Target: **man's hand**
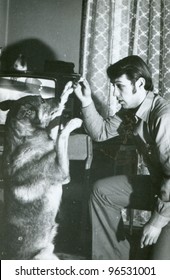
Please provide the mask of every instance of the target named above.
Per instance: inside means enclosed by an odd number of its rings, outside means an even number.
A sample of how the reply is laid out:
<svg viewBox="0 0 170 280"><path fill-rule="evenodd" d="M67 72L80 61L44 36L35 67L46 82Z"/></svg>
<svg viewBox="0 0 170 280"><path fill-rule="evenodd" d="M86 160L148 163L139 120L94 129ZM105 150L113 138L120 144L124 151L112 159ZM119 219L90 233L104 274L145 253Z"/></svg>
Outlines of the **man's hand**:
<svg viewBox="0 0 170 280"><path fill-rule="evenodd" d="M91 104L92 102L91 91L88 81L83 78L79 78L81 79L77 82L79 83L73 84L73 88L76 95L78 97L82 104L82 107L85 107Z"/></svg>
<svg viewBox="0 0 170 280"><path fill-rule="evenodd" d="M144 227L143 230L141 241L141 248L145 247L145 246L154 244L156 243L161 232L162 228L158 228L149 224L148 222Z"/></svg>

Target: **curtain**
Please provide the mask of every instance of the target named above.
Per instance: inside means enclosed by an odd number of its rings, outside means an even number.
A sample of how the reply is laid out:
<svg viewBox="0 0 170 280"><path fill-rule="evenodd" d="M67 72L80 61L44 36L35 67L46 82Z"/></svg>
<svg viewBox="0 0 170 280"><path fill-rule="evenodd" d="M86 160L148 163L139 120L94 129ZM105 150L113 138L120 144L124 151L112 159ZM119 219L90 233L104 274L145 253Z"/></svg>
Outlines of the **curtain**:
<svg viewBox="0 0 170 280"><path fill-rule="evenodd" d="M107 67L111 64L126 56L134 54L140 56L149 65L154 83L155 89L159 93L166 98L170 99L170 0L84 0L83 9L82 34L80 65L80 72L89 82L92 90L93 98L97 108L104 117L112 114L112 101L111 86L107 77L106 72Z"/></svg>

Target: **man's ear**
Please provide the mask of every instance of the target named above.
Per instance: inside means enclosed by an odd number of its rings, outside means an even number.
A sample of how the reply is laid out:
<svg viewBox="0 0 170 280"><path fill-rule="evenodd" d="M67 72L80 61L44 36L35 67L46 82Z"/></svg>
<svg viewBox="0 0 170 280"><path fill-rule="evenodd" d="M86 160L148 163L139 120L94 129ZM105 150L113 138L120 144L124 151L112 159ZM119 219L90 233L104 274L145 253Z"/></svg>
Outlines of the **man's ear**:
<svg viewBox="0 0 170 280"><path fill-rule="evenodd" d="M4 111L6 111L10 109L14 106L15 100L7 100L0 102L0 109Z"/></svg>
<svg viewBox="0 0 170 280"><path fill-rule="evenodd" d="M145 87L145 83L146 83L144 78L142 77L140 77L136 82L136 86L139 87L143 87L144 88Z"/></svg>

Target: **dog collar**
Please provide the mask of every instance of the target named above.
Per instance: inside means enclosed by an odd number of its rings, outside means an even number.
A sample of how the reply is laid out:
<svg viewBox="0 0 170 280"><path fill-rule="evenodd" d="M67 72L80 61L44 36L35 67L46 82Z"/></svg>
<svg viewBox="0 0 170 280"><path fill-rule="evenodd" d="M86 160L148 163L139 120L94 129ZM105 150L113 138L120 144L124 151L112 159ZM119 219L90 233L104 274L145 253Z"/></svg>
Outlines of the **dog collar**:
<svg viewBox="0 0 170 280"><path fill-rule="evenodd" d="M49 123L48 128L50 130L55 127L60 125L61 121L61 116L58 116L55 118Z"/></svg>

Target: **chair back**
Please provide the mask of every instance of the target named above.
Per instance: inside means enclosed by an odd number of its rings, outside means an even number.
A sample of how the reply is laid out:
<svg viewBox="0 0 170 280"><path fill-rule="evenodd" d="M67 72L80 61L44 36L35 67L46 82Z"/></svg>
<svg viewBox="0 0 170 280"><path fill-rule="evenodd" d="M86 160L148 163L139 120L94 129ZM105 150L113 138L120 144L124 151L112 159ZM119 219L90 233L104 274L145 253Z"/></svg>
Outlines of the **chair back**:
<svg viewBox="0 0 170 280"><path fill-rule="evenodd" d="M85 134L73 134L69 136L68 152L70 161L71 160L86 160L85 169L90 169L93 157L93 150L92 141L91 137Z"/></svg>

